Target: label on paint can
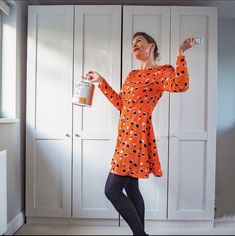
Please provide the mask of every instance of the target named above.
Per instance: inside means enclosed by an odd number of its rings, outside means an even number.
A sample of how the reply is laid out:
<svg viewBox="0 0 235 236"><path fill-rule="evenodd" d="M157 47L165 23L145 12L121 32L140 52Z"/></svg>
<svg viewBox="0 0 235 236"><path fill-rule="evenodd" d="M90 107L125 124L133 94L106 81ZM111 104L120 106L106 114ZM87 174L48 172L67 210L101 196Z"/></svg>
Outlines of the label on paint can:
<svg viewBox="0 0 235 236"><path fill-rule="evenodd" d="M90 83L82 81L76 84L75 83L74 89L74 93L72 101L74 104L84 106L91 106L92 99L94 90L94 85Z"/></svg>

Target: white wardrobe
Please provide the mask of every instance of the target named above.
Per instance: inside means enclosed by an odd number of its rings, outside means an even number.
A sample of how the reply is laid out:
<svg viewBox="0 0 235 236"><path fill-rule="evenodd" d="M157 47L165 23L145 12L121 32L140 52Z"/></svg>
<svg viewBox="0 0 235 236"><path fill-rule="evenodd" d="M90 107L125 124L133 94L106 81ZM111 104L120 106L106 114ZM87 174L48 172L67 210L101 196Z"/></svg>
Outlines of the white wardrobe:
<svg viewBox="0 0 235 236"><path fill-rule="evenodd" d="M151 174L149 179L140 179L140 186L145 202L147 225L155 225L158 221L166 223L175 220L193 223L199 220L204 224L212 225L214 217L216 144L217 55L217 7L195 7L163 6L79 5L51 6L29 6L28 23L27 88L26 151L26 214L28 221L37 221L58 219L68 221L74 220L88 224L98 222L108 225L126 224L105 196L104 187L115 146L120 112L110 103L96 86L92 107L82 108L71 103L74 84L89 70L95 70L103 76L118 93L129 71L140 66L131 55L131 36L138 31L146 32L155 38L158 44L161 59L158 64L171 64L175 66L179 46L187 37L204 36L204 45L197 45L185 52L190 78L189 90L183 93L173 93L165 92L154 111L152 119L164 177L158 178Z"/></svg>

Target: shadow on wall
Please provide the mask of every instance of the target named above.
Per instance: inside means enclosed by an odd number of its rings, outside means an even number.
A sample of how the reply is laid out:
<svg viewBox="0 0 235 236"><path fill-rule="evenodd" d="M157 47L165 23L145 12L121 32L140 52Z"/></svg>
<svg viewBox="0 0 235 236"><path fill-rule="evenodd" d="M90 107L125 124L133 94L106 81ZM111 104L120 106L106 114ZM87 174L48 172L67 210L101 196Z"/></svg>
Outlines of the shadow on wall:
<svg viewBox="0 0 235 236"><path fill-rule="evenodd" d="M225 132L217 133L217 156L216 169L216 204L217 208L216 213L216 218L225 217L231 218L235 219L235 188L234 190L235 172L234 170L235 166L235 142L234 144L235 136L235 122L233 127L229 129Z"/></svg>
<svg viewBox="0 0 235 236"><path fill-rule="evenodd" d="M234 169L235 167L235 92L235 82L234 78L235 58L235 50L234 45L235 33L234 29L235 25L235 18L221 18L218 22L218 89L217 122L216 159L216 208L217 206L216 214L216 218L227 218L235 220L235 187L234 189L235 173Z"/></svg>

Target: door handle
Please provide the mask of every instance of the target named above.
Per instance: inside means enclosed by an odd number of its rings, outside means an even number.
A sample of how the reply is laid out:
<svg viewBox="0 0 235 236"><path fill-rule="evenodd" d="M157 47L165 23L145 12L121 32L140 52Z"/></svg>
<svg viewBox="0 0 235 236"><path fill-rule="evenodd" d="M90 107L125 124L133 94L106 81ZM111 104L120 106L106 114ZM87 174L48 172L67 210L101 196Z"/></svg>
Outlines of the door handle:
<svg viewBox="0 0 235 236"><path fill-rule="evenodd" d="M70 137L70 134L66 133L65 135L66 137Z"/></svg>
<svg viewBox="0 0 235 236"><path fill-rule="evenodd" d="M79 134L75 134L76 137L80 137L80 135Z"/></svg>

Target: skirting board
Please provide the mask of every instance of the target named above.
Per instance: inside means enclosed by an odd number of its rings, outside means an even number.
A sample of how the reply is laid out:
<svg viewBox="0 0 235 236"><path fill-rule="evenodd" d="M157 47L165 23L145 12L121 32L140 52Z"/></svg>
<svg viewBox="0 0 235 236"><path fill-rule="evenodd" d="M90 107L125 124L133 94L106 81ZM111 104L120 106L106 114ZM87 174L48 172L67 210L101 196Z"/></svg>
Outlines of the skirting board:
<svg viewBox="0 0 235 236"><path fill-rule="evenodd" d="M116 219L83 219L67 218L63 218L45 217L26 217L26 223L29 224L45 224L50 225L48 224L59 225L68 225L87 226L118 226L118 218Z"/></svg>
<svg viewBox="0 0 235 236"><path fill-rule="evenodd" d="M57 224L61 225L65 224L68 225L89 226L119 226L119 222L118 219L77 219L61 218L57 218L35 217L26 217L27 221L26 219L27 224ZM146 220L144 224L148 227L198 227L213 228L213 221L207 220L198 220L194 221L184 220ZM121 218L120 225L121 226L127 226L127 223L122 219Z"/></svg>
<svg viewBox="0 0 235 236"><path fill-rule="evenodd" d="M127 226L126 222L121 218L120 222L120 226L118 219L79 219L57 218L37 217L27 217L27 224L43 224L50 225L48 224L61 225L67 225L90 226L119 226L123 227ZM207 228L226 227L231 227L235 228L235 216L232 217L226 217L218 218L213 221L189 221L177 220L171 221L173 220L167 220L163 221L159 220L155 221L151 220L146 220L144 224L148 227L203 227Z"/></svg>
<svg viewBox="0 0 235 236"><path fill-rule="evenodd" d="M7 233L6 231L5 235L12 235L21 227L22 227L25 222L25 217L23 212L20 212L13 220L8 223L7 228Z"/></svg>
<svg viewBox="0 0 235 236"><path fill-rule="evenodd" d="M233 215L225 215L225 216L218 218L217 217L214 221L214 227L235 227L235 216Z"/></svg>

